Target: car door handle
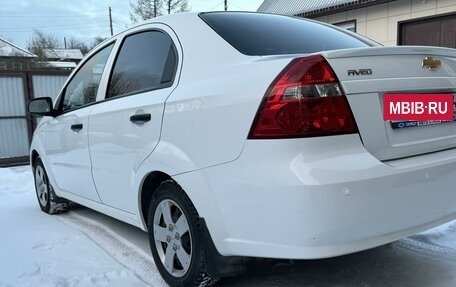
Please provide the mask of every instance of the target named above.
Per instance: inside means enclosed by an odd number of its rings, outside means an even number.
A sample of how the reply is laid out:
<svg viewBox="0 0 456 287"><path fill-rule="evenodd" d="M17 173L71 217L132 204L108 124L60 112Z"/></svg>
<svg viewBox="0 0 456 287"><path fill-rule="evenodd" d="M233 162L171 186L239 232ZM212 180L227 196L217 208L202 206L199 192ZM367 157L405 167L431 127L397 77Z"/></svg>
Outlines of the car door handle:
<svg viewBox="0 0 456 287"><path fill-rule="evenodd" d="M130 121L136 123L142 123L147 122L151 120L151 114L147 113L143 114L140 114L134 115L130 117Z"/></svg>
<svg viewBox="0 0 456 287"><path fill-rule="evenodd" d="M74 131L79 131L83 129L83 124L73 124L72 126L71 124L71 129Z"/></svg>

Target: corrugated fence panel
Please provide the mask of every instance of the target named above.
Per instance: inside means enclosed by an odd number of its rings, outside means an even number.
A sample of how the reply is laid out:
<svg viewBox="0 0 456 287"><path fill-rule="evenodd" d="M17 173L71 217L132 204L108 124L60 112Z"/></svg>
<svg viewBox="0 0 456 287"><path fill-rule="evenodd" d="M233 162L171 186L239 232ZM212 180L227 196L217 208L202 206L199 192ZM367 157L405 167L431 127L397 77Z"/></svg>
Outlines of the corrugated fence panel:
<svg viewBox="0 0 456 287"><path fill-rule="evenodd" d="M29 143L27 121L26 119L0 119L0 159L16 157L27 156L29 152Z"/></svg>
<svg viewBox="0 0 456 287"><path fill-rule="evenodd" d="M0 77L0 117L23 116L26 114L25 106L24 91L24 87L23 78L19 77Z"/></svg>
<svg viewBox="0 0 456 287"><path fill-rule="evenodd" d="M0 71L0 164L13 164L26 160L29 153L30 136L32 131L33 123L32 119L26 113L26 99L33 97L50 97L56 99L60 90L68 77L60 71L40 72L16 72L12 73ZM38 117L35 121L39 121Z"/></svg>
<svg viewBox="0 0 456 287"><path fill-rule="evenodd" d="M66 80L67 80L68 76L52 75L32 75L33 87L33 91L34 97L51 97L55 101L62 87Z"/></svg>

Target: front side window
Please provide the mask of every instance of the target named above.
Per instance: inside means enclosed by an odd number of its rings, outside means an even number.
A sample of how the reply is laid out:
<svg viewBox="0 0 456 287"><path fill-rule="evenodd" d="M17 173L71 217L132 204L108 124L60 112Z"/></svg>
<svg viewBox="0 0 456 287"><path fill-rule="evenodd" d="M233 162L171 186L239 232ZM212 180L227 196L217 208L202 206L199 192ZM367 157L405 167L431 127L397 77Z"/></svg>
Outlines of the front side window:
<svg viewBox="0 0 456 287"><path fill-rule="evenodd" d="M113 47L113 43L101 50L89 59L78 71L71 80L65 89L62 106L62 111L67 111L95 102L102 74L110 53Z"/></svg>
<svg viewBox="0 0 456 287"><path fill-rule="evenodd" d="M128 36L123 43L118 54L109 83L106 98L110 98L130 94L143 92L164 87L170 86L174 78L177 60L176 53L171 38L165 33L158 31L146 31Z"/></svg>

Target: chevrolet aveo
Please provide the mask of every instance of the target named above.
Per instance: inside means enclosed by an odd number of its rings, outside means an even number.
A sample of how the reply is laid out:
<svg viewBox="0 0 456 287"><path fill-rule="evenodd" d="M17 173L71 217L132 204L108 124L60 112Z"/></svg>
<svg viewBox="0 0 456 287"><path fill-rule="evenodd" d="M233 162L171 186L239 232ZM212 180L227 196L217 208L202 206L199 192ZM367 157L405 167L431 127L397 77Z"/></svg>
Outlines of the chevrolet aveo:
<svg viewBox="0 0 456 287"><path fill-rule="evenodd" d="M55 101L50 98L35 98L29 104L29 112L43 117L38 123L31 146L30 158L34 173L38 202L42 210L50 214L66 210L70 200L148 231L152 255L162 276L170 286L195 286L209 284L213 278L232 275L242 271L244 259L250 257L300 259L326 258L355 252L388 243L456 218L456 122L408 125L383 120L383 97L388 94L452 94L456 92L456 50L431 47L383 47L363 37L336 27L314 21L275 15L236 12L185 13L161 17L123 32L107 40L89 54L72 73Z"/></svg>

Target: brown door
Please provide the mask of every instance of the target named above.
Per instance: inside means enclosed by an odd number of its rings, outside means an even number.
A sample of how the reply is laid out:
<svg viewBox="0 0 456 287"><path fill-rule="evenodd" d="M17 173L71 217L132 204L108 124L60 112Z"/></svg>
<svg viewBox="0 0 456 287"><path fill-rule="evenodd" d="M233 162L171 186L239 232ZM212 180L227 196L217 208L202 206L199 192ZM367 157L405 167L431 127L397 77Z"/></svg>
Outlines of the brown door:
<svg viewBox="0 0 456 287"><path fill-rule="evenodd" d="M454 16L454 18L442 20L441 23L441 46L446 47L456 48L456 16Z"/></svg>
<svg viewBox="0 0 456 287"><path fill-rule="evenodd" d="M456 15L452 15L448 16L445 16L420 20L409 21L399 24L399 45L414 45L437 46L456 48Z"/></svg>

